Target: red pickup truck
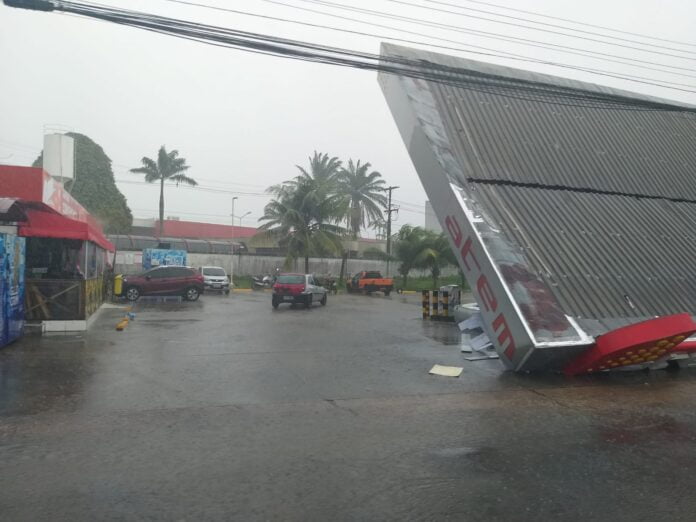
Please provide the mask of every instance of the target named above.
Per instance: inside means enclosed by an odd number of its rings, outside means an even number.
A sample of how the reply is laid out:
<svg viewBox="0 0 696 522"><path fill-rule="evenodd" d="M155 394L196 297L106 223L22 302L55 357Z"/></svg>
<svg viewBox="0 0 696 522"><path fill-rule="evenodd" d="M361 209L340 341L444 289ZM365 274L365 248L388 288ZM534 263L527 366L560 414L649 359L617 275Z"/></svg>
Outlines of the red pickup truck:
<svg viewBox="0 0 696 522"><path fill-rule="evenodd" d="M348 292L361 292L367 294L378 291L383 292L387 297L393 289L393 278L384 278L379 271L362 271L356 275L347 282L347 288Z"/></svg>

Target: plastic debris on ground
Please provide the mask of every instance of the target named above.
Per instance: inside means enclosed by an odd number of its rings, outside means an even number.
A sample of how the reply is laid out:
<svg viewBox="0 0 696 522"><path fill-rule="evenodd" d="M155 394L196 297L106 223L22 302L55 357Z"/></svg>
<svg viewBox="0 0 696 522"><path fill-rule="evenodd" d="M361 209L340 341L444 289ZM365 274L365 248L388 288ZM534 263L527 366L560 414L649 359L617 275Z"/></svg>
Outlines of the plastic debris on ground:
<svg viewBox="0 0 696 522"><path fill-rule="evenodd" d="M429 374L450 377L459 377L463 371L462 367L445 366L436 364L430 369Z"/></svg>
<svg viewBox="0 0 696 522"><path fill-rule="evenodd" d="M480 313L477 313L466 319L458 324L460 331L464 332L465 331L480 329L482 328L482 321Z"/></svg>
<svg viewBox="0 0 696 522"><path fill-rule="evenodd" d="M472 350L478 352L486 349L492 346L492 344L487 334L482 332L481 334L471 339L470 343Z"/></svg>

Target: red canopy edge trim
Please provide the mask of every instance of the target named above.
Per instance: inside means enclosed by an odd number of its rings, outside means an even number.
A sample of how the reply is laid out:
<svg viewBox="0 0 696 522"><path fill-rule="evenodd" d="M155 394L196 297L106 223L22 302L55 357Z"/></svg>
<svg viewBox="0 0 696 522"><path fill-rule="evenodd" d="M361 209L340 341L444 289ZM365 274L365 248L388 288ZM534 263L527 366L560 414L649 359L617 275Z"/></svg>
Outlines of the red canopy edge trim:
<svg viewBox="0 0 696 522"><path fill-rule="evenodd" d="M67 239L74 239L91 241L108 251L115 252L115 247L102 233L91 225L87 223L71 219L54 212L48 212L32 209L27 209L26 212L28 220L19 226L19 235L25 237L45 237Z"/></svg>

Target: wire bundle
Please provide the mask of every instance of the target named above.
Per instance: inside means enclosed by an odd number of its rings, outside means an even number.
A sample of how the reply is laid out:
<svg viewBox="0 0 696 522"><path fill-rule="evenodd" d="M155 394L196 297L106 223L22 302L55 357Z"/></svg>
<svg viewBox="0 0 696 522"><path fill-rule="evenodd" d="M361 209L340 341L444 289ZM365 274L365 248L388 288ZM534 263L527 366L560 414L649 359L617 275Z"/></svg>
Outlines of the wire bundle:
<svg viewBox="0 0 696 522"><path fill-rule="evenodd" d="M383 55L290 39L264 34L205 24L136 11L88 3L57 0L52 2L44 0L5 0L6 5L45 11L53 10L87 17L207 44L261 54L310 62L381 72L463 88L484 93L531 101L578 107L646 111L696 112L696 110L681 105L608 93L594 92L529 80L517 79L455 67L429 61L389 55Z"/></svg>

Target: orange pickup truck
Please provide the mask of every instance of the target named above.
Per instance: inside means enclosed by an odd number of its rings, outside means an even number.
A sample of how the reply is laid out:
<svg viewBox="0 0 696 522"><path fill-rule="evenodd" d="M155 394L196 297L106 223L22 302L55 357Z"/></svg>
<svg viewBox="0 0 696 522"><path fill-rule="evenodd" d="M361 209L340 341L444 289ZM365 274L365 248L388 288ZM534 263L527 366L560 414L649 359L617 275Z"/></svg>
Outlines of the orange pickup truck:
<svg viewBox="0 0 696 522"><path fill-rule="evenodd" d="M383 278L380 272L376 271L362 271L354 276L347 283L347 288L348 292L361 292L366 294L378 291L383 292L387 297L393 289L393 278Z"/></svg>

